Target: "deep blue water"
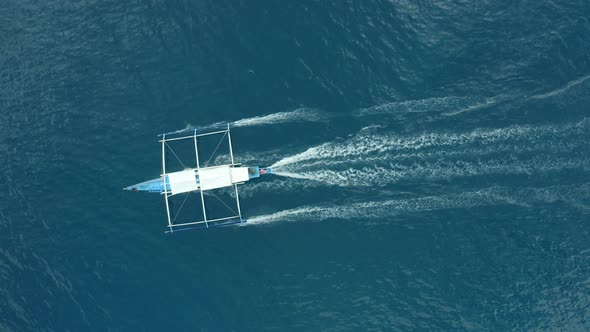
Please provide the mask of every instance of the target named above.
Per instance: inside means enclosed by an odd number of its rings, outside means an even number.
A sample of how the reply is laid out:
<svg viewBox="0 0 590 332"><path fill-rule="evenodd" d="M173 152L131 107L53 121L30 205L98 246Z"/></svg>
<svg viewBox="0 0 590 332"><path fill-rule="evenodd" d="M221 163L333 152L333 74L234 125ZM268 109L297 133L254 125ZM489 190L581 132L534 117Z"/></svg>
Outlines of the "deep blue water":
<svg viewBox="0 0 590 332"><path fill-rule="evenodd" d="M590 119L590 3L538 1L297 1L293 2L209 1L7 1L0 3L0 170L0 331L186 331L549 330L590 330ZM192 231L166 235L164 202L160 195L124 192L120 188L159 176L161 152L157 136L161 132L236 120L232 135L236 160L253 165L273 165L278 174L242 186L242 210L250 221L244 226Z"/></svg>

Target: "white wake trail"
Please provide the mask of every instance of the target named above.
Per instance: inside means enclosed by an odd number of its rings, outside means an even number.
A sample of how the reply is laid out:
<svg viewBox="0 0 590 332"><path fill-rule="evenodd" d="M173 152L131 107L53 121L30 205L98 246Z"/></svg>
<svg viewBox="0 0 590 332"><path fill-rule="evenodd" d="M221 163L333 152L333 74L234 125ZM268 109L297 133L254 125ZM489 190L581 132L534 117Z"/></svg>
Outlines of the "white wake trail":
<svg viewBox="0 0 590 332"><path fill-rule="evenodd" d="M482 97L470 96L447 96L445 97L437 97L424 99L400 101L398 102L391 102L355 111L353 115L360 117L364 116L381 115L389 115L399 121L407 120L417 117L431 121L438 118L452 116L462 113L474 111L492 106L511 97L507 96Z"/></svg>
<svg viewBox="0 0 590 332"><path fill-rule="evenodd" d="M407 199L361 202L338 206L332 205L318 205L301 207L285 210L270 214L249 218L245 225L258 225L279 222L300 221L304 220L317 221L332 219L352 220L357 219L379 219L402 214L413 213L446 209L469 208L492 205L512 205L530 208L537 202L553 203L558 201L562 201L587 212L590 208L584 201L588 196L590 183L585 183L578 186L556 186L541 188L523 188L491 187L476 191L454 194Z"/></svg>
<svg viewBox="0 0 590 332"><path fill-rule="evenodd" d="M416 136L400 136L393 134L359 134L344 142L335 142L327 143L309 149L302 153L282 159L273 165L278 167L314 159L328 159L378 153L414 151L419 151L428 148L441 148L466 145L475 143L483 145L498 144L505 142L510 143L510 140L524 140L535 143L544 138L559 138L568 135L588 134L589 121L584 120L578 123L560 126L523 126L519 125L496 129L480 129L465 133L429 133Z"/></svg>
<svg viewBox="0 0 590 332"><path fill-rule="evenodd" d="M234 127L242 127L266 125L296 122L320 122L326 119L316 110L308 108L300 108L295 110L287 112L279 112L271 114L238 120L232 123Z"/></svg>
<svg viewBox="0 0 590 332"><path fill-rule="evenodd" d="M590 79L590 75L586 75L586 76L581 77L566 83L565 86L563 86L554 90L547 92L531 96L532 99L543 99L560 95Z"/></svg>
<svg viewBox="0 0 590 332"><path fill-rule="evenodd" d="M497 129L481 129L465 133L434 133L407 137L390 134L374 134L362 132L353 137L343 141L326 143L292 156L285 157L272 165L274 172L279 175L295 178L313 180L339 186L365 186L384 185L411 178L441 179L458 176L469 176L487 174L513 174L517 173L532 174L539 172L569 168L587 167L589 163L588 155L571 153L582 149L589 136L589 128L587 119L578 123L562 125L530 126L514 126Z"/></svg>
<svg viewBox="0 0 590 332"><path fill-rule="evenodd" d="M382 218L402 213L435 210L449 208L456 208L489 204L494 200L480 193L469 193L454 196L437 196L409 199L378 201L374 201L355 203L339 206L329 205L306 206L282 211L267 215L253 217L248 219L248 224L252 225L261 224L266 224L281 221L288 221L311 220L318 221L333 218L348 220L363 218L368 219Z"/></svg>

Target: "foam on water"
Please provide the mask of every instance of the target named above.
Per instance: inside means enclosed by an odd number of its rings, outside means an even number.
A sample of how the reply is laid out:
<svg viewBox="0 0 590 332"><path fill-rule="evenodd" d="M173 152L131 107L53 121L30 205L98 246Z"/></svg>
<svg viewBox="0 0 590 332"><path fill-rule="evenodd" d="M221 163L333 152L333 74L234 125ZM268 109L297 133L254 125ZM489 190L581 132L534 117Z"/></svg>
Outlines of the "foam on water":
<svg viewBox="0 0 590 332"><path fill-rule="evenodd" d="M292 111L274 113L265 115L241 119L230 123L234 127L247 127L254 126L271 125L284 123L303 122L318 122L325 121L327 117L314 109L308 108L299 108ZM168 132L167 135L176 134L195 129L193 128L209 130L213 128L217 129L226 125L224 122L217 122L203 126L195 126L190 123L187 123L184 128L172 132Z"/></svg>
<svg viewBox="0 0 590 332"><path fill-rule="evenodd" d="M304 108L300 108L295 110L287 112L279 112L271 114L238 120L232 123L234 127L244 127L266 125L295 122L320 122L326 118L314 109Z"/></svg>
<svg viewBox="0 0 590 332"><path fill-rule="evenodd" d="M365 186L384 185L413 178L441 179L458 176L470 176L486 174L509 174L522 173L526 174L570 168L588 167L589 162L588 157L582 154L572 156L563 154L583 148L588 134L588 123L586 119L574 124L537 126L514 126L497 129L479 129L465 133L433 133L405 137L392 134L374 134L362 132L344 141L327 143L309 149L301 153L281 159L272 165L275 174L295 178L313 180L339 186Z"/></svg>
<svg viewBox="0 0 590 332"><path fill-rule="evenodd" d="M424 122L427 118L431 121L441 118L490 107L510 97L503 96L485 97L470 96L448 96L441 97L385 103L380 105L362 109L352 112L354 116L360 117L364 116L383 115L393 116L397 120L403 121L416 116Z"/></svg>
<svg viewBox="0 0 590 332"><path fill-rule="evenodd" d="M512 188L495 186L475 191L452 194L406 199L396 199L390 200L361 202L344 205L311 205L285 210L270 214L249 218L245 225L257 225L278 222L298 221L307 220L319 221L333 218L346 220L361 219L377 219L400 214L447 209L462 208L470 208L489 205L514 205L529 208L534 204L540 202L552 203L562 201L578 208L586 210L590 208L587 203L579 201L579 197L587 197L590 183L585 183L578 186L555 186L540 188Z"/></svg>
<svg viewBox="0 0 590 332"><path fill-rule="evenodd" d="M460 108L456 110L443 113L442 115L447 116L452 116L457 115L463 113L470 112L486 108L494 105L497 104L499 99L496 97L490 97L492 98L487 98L484 100L480 102Z"/></svg>
<svg viewBox="0 0 590 332"><path fill-rule="evenodd" d="M581 77L566 83L565 85L559 88L544 93L538 94L531 96L532 99L543 99L560 95L590 79L590 75L586 75L586 76Z"/></svg>
<svg viewBox="0 0 590 332"><path fill-rule="evenodd" d="M478 98L473 97L451 96L447 96L445 97L438 97L423 99L384 103L380 105L357 110L353 114L357 116L361 116L383 114L401 113L405 112L416 113L421 113L433 111L440 111L442 108L447 109L451 109L459 107L465 107L479 102Z"/></svg>

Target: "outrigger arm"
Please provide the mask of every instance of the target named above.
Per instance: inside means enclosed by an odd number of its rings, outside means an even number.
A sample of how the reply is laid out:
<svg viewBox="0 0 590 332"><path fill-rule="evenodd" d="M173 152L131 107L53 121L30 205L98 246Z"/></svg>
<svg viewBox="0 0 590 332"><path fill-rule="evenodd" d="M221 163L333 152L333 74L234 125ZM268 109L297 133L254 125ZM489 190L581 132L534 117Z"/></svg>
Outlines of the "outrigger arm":
<svg viewBox="0 0 590 332"><path fill-rule="evenodd" d="M239 219L240 224L245 221L241 212L238 184L242 184L253 178L257 178L264 174L272 173L272 169L254 166L248 167L235 162L233 151L232 139L229 124L223 126L207 127L215 131L199 133L199 129L192 129L190 134L185 130L161 135L162 171L160 177L124 188L125 190L155 192L163 194L166 210L168 233L184 229L188 226L197 225L203 225L208 228L213 223L217 225L226 225L230 222L218 223L219 222ZM219 143L221 143L227 134L229 150L230 164L203 167L200 162L199 145L199 139L204 136L214 135L215 134L224 134ZM179 210L172 216L170 197L182 193L188 194L195 191L199 191L200 201L203 214L203 220L191 222L175 223L176 219L179 215ZM233 186L234 188L237 212L224 202L220 200L234 215L226 217L210 219L208 216L204 196L204 191ZM167 172L166 157L167 148L177 157L168 142L192 138L194 145L196 168L186 168L179 158L179 162L185 167L182 171ZM212 158L219 145L213 151ZM219 199L212 191L211 195ZM178 135L185 132L184 136Z"/></svg>

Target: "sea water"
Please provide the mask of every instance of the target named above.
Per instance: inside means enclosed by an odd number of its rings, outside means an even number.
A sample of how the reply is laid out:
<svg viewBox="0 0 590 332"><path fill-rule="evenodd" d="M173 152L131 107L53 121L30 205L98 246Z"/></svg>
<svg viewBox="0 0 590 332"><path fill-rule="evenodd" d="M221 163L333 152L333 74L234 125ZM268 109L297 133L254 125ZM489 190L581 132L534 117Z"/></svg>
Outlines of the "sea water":
<svg viewBox="0 0 590 332"><path fill-rule="evenodd" d="M540 1L523 2L310 1L262 3L231 1L5 1L0 7L0 170L0 331L182 331L583 330L590 328L590 247L589 243L590 181L590 93L590 4ZM161 175L161 148L158 133L225 122L231 122L235 160L249 165L272 166L274 173L240 186L241 208L248 222L240 226L167 234L163 197L157 194L124 192L121 188ZM187 199L197 205L197 194ZM203 155L214 163L218 156Z"/></svg>

